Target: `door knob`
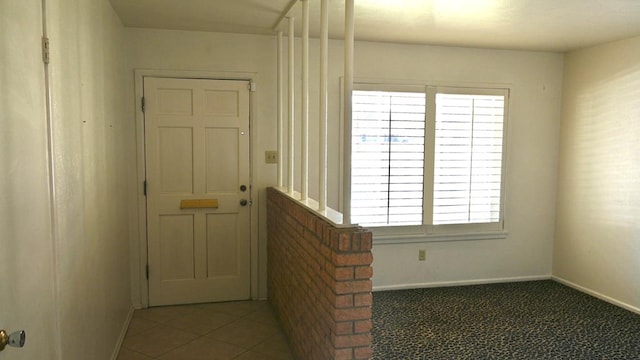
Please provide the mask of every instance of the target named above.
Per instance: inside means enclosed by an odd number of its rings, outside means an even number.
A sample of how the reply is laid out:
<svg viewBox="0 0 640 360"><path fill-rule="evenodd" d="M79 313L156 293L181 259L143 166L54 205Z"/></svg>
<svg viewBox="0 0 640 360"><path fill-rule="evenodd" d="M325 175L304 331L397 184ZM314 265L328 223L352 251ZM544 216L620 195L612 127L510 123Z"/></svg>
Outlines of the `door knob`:
<svg viewBox="0 0 640 360"><path fill-rule="evenodd" d="M12 347L16 347L21 348L24 346L26 338L26 333L22 330L14 332L8 335L5 330L0 330L0 351L4 350L7 344Z"/></svg>
<svg viewBox="0 0 640 360"><path fill-rule="evenodd" d="M243 199L240 200L240 204L241 206L245 206L249 203L248 200L244 199Z"/></svg>

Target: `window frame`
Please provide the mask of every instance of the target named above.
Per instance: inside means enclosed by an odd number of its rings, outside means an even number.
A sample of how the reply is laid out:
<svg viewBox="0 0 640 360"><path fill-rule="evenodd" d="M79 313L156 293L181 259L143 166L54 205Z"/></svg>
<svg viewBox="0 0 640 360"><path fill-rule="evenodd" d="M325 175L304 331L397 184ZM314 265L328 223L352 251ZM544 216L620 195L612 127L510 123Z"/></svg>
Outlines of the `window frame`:
<svg viewBox="0 0 640 360"><path fill-rule="evenodd" d="M415 242L477 240L506 238L508 234L505 227L506 177L507 142L511 87L504 84L450 84L442 85L397 83L385 81L371 81L355 79L353 86L353 90L403 92L420 92L426 95L425 123L423 197L423 225L395 226L377 226L367 228L373 232L375 243L410 243ZM504 96L504 106L502 136L501 171L499 222L481 223L447 224L433 225L433 203L435 152L436 93L476 95L495 95Z"/></svg>

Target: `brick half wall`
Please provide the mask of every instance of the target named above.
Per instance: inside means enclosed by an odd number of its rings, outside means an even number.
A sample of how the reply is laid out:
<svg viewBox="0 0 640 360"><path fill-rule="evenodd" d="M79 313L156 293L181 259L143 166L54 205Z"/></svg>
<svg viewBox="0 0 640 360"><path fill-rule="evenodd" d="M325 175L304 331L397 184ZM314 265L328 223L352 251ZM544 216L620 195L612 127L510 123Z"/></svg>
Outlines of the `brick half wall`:
<svg viewBox="0 0 640 360"><path fill-rule="evenodd" d="M368 359L372 357L371 315L372 307L372 233L358 227L338 228L278 190L271 188L267 189L268 262L268 284L269 300L286 334L295 357L300 360L349 359Z"/></svg>

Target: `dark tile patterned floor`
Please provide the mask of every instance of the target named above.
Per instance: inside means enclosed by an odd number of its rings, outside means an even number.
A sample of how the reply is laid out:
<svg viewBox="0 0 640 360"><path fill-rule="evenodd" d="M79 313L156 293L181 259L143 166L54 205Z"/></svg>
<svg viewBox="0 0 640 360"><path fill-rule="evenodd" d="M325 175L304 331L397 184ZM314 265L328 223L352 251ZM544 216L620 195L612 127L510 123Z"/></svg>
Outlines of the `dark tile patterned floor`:
<svg viewBox="0 0 640 360"><path fill-rule="evenodd" d="M373 310L373 341L374 359L448 359L608 359L640 359L640 315L625 310L550 280L530 282L378 292L374 293Z"/></svg>

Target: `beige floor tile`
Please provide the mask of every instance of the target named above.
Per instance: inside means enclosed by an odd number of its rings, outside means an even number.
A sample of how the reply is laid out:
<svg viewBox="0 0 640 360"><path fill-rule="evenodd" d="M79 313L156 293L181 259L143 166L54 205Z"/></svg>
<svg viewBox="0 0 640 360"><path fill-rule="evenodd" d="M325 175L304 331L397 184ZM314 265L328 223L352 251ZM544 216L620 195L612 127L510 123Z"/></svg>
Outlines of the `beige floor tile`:
<svg viewBox="0 0 640 360"><path fill-rule="evenodd" d="M271 355L264 354L252 351L248 351L233 359L234 360L282 360L283 358L271 356ZM285 359L294 359L292 358L284 358Z"/></svg>
<svg viewBox="0 0 640 360"><path fill-rule="evenodd" d="M132 336L149 330L154 327L161 325L161 323L140 317L132 317L131 321L127 330L126 336Z"/></svg>
<svg viewBox="0 0 640 360"><path fill-rule="evenodd" d="M121 350L118 355L117 360L151 360L152 358L141 354L136 352L131 351L127 349L121 349Z"/></svg>
<svg viewBox="0 0 640 360"><path fill-rule="evenodd" d="M139 310L134 311L134 318L142 318L162 323L166 322L171 320L188 314L197 309L194 305L181 305L179 306L173 306L155 307Z"/></svg>
<svg viewBox="0 0 640 360"><path fill-rule="evenodd" d="M253 346L281 332L277 327L269 326L254 322L245 320L239 320L228 325L226 325L208 334L207 337L213 339L230 343L248 348Z"/></svg>
<svg viewBox="0 0 640 360"><path fill-rule="evenodd" d="M246 351L246 349L223 342L203 338L199 338L164 355L158 358L162 360L227 360L232 359Z"/></svg>
<svg viewBox="0 0 640 360"><path fill-rule="evenodd" d="M278 327L279 325L274 313L270 307L265 307L257 310L244 316L243 319L257 322L266 325L271 326Z"/></svg>
<svg viewBox="0 0 640 360"><path fill-rule="evenodd" d="M142 333L125 338L123 345L124 348L130 350L144 354L148 356L155 357L168 352L195 339L198 335L169 327L163 325Z"/></svg>
<svg viewBox="0 0 640 360"><path fill-rule="evenodd" d="M208 312L197 308L196 310L186 315L167 321L165 325L193 333L199 335L203 335L239 319L238 317L223 313Z"/></svg>
<svg viewBox="0 0 640 360"><path fill-rule="evenodd" d="M258 310L269 306L266 301L239 301L235 302L225 302L219 303L201 304L195 306L201 309L207 311L219 312L241 317Z"/></svg>
<svg viewBox="0 0 640 360"><path fill-rule="evenodd" d="M251 348L251 351L256 352L262 354L268 355L276 359L287 360L293 360L293 356L290 350L286 337L281 333L280 333L262 342Z"/></svg>

